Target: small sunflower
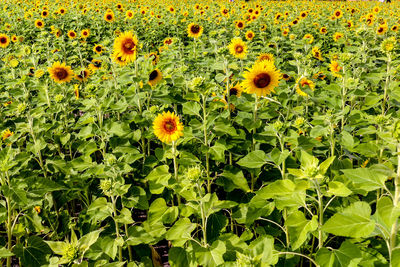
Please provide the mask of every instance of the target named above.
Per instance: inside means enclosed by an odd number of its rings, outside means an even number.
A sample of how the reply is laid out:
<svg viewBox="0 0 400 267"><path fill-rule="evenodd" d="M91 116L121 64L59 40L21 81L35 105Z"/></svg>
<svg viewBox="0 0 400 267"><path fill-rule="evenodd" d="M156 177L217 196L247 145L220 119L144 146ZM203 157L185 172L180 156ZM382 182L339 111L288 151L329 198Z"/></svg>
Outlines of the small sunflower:
<svg viewBox="0 0 400 267"><path fill-rule="evenodd" d="M274 88L278 86L281 75L280 71L276 69L273 62L269 61L264 61L260 62L257 62L243 74L244 80L241 85L246 91L246 92L250 94L255 93L259 97L268 95L272 92L274 92Z"/></svg>
<svg viewBox="0 0 400 267"><path fill-rule="evenodd" d="M312 49L312 53L313 57L321 61L323 61L324 60L322 56L322 54L319 48L320 47L313 47Z"/></svg>
<svg viewBox="0 0 400 267"><path fill-rule="evenodd" d="M104 53L103 52L104 50L102 45L98 44L97 44L93 47L93 51L98 54Z"/></svg>
<svg viewBox="0 0 400 267"><path fill-rule="evenodd" d="M243 29L245 26L245 22L243 20L240 20L236 21L235 25L237 29Z"/></svg>
<svg viewBox="0 0 400 267"><path fill-rule="evenodd" d="M104 20L108 22L113 22L114 20L114 13L110 12L106 12L104 16Z"/></svg>
<svg viewBox="0 0 400 267"><path fill-rule="evenodd" d="M136 36L130 31L122 33L121 34L121 35L116 38L114 42L114 50L115 56L120 57L121 57L121 60L127 62L127 63L132 62L136 60L137 52L138 40Z"/></svg>
<svg viewBox="0 0 400 267"><path fill-rule="evenodd" d="M250 30L246 32L245 37L247 40L251 41L254 37L255 35L253 31Z"/></svg>
<svg viewBox="0 0 400 267"><path fill-rule="evenodd" d="M339 63L336 61L331 61L330 65L329 66L330 71L335 75L336 74L341 71L342 67L340 67Z"/></svg>
<svg viewBox="0 0 400 267"><path fill-rule="evenodd" d="M35 22L35 27L39 28L40 29L44 28L45 24L43 20L39 19L38 18Z"/></svg>
<svg viewBox="0 0 400 267"><path fill-rule="evenodd" d="M11 40L14 44L15 43L18 41L18 37L15 35L14 34L11 38Z"/></svg>
<svg viewBox="0 0 400 267"><path fill-rule="evenodd" d="M229 96L233 96L233 95L239 98L241 96L243 89L239 83L237 83L237 84L229 89ZM227 90L224 96L225 100L227 99L228 94L228 90Z"/></svg>
<svg viewBox="0 0 400 267"><path fill-rule="evenodd" d="M198 38L202 35L203 31L203 27L199 25L194 23L190 23L188 26L187 30L188 34L189 37Z"/></svg>
<svg viewBox="0 0 400 267"><path fill-rule="evenodd" d="M321 34L326 34L327 32L327 28L325 27L321 27L319 31Z"/></svg>
<svg viewBox="0 0 400 267"><path fill-rule="evenodd" d="M132 19L134 15L133 11L132 10L128 10L128 12L127 10L125 15L127 19Z"/></svg>
<svg viewBox="0 0 400 267"><path fill-rule="evenodd" d="M75 31L74 30L70 30L70 32L69 30L67 34L70 39L72 39L76 38L77 35Z"/></svg>
<svg viewBox="0 0 400 267"><path fill-rule="evenodd" d="M93 72L101 68L102 64L102 61L101 60L93 59L89 65L88 68Z"/></svg>
<svg viewBox="0 0 400 267"><path fill-rule="evenodd" d="M7 129L3 131L1 135L2 136L2 140L4 141L8 138L14 135L14 132L13 132L8 129Z"/></svg>
<svg viewBox="0 0 400 267"><path fill-rule="evenodd" d="M387 26L383 25L379 25L376 31L376 33L379 35L383 35L387 30Z"/></svg>
<svg viewBox="0 0 400 267"><path fill-rule="evenodd" d="M343 12L340 10L336 10L334 13L335 18L339 19L340 18L343 16Z"/></svg>
<svg viewBox="0 0 400 267"><path fill-rule="evenodd" d="M148 54L147 57L150 58L151 58L153 66L154 65L156 65L158 63L159 59L159 55L155 52L152 52Z"/></svg>
<svg viewBox="0 0 400 267"><path fill-rule="evenodd" d="M159 83L162 79L162 72L158 69L156 69L152 71L149 75L149 81L148 81L151 86L154 86Z"/></svg>
<svg viewBox="0 0 400 267"><path fill-rule="evenodd" d="M75 79L76 79L81 82L83 82L87 81L88 77L92 74L91 73L90 69L85 69L81 71L80 70L79 74L75 74Z"/></svg>
<svg viewBox="0 0 400 267"><path fill-rule="evenodd" d="M57 61L52 66L48 68L48 72L50 73L50 77L57 83L62 83L71 81L74 75L74 73L70 66L66 66L66 64L65 63L61 63Z"/></svg>
<svg viewBox="0 0 400 267"><path fill-rule="evenodd" d="M41 13L41 17L45 18L48 17L49 13L47 10L43 10Z"/></svg>
<svg viewBox="0 0 400 267"><path fill-rule="evenodd" d="M263 53L259 55L257 61L258 62L264 61L265 60L273 62L275 61L274 55L270 53Z"/></svg>
<svg viewBox="0 0 400 267"><path fill-rule="evenodd" d="M179 121L179 117L175 115L174 111L173 113L172 113L168 111L158 115L153 122L153 127L154 133L159 140L165 143L170 143L177 140L178 139L182 136L183 136L183 124Z"/></svg>
<svg viewBox="0 0 400 267"><path fill-rule="evenodd" d="M245 42L243 42L241 38L237 38L237 36L235 39L234 37L228 47L231 54L237 58L243 59L246 56L247 52L247 46Z"/></svg>
<svg viewBox="0 0 400 267"><path fill-rule="evenodd" d="M315 87L315 84L310 80L305 77L296 82L296 92L301 96L307 97L309 95L301 89L306 88L308 88L307 87L313 91Z"/></svg>
<svg viewBox="0 0 400 267"><path fill-rule="evenodd" d="M88 37L89 37L90 33L90 30L89 29L85 29L81 31L81 38L85 38L84 39Z"/></svg>
<svg viewBox="0 0 400 267"><path fill-rule="evenodd" d="M336 42L343 37L343 34L339 32L335 32L333 36L333 40Z"/></svg>
<svg viewBox="0 0 400 267"><path fill-rule="evenodd" d="M7 35L3 34L0 33L0 47L2 48L6 48L10 43L10 39Z"/></svg>

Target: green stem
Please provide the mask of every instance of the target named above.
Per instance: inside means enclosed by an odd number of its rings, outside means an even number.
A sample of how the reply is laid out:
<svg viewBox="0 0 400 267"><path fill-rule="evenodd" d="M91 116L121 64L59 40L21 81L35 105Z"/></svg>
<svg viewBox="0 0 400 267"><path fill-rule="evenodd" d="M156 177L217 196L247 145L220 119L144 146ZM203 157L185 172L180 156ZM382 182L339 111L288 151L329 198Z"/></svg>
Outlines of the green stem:
<svg viewBox="0 0 400 267"><path fill-rule="evenodd" d="M178 176L178 168L176 160L177 153L176 146L176 141L172 141L172 152L173 158L174 172L174 176L175 180L179 185ZM181 203L181 200L179 195L177 195L178 207Z"/></svg>
<svg viewBox="0 0 400 267"><path fill-rule="evenodd" d="M400 182L400 143L398 144L397 145L397 161L398 165L397 168L397 174L394 180L395 189L395 193L393 201L393 204L394 208L397 208L399 204L400 190L399 186ZM390 267L394 267L392 263L392 253L396 246L396 241L398 226L398 220L396 219L395 223L392 225L389 243L390 247L389 251L390 259Z"/></svg>
<svg viewBox="0 0 400 267"><path fill-rule="evenodd" d="M10 197L5 197L7 206L7 230L8 246L8 250L12 251L12 213L11 202L9 198ZM8 173L8 171L6 171L5 173L6 179L6 183L8 187L10 185L10 181ZM7 267L11 267L11 263L12 259L10 255L8 258L7 256Z"/></svg>
<svg viewBox="0 0 400 267"><path fill-rule="evenodd" d="M207 187L207 192L210 193L211 193L211 185L209 167L210 169L209 162L208 143L207 124L206 102L205 96L206 95L202 95L203 109L203 127L204 141L204 145L207 146L206 157L206 169Z"/></svg>
<svg viewBox="0 0 400 267"><path fill-rule="evenodd" d="M382 115L386 114L385 113L385 110L387 98L387 90L389 85L390 77L390 69L391 57L389 52L388 54L388 59L387 66L386 79L384 89L384 93L382 105Z"/></svg>
<svg viewBox="0 0 400 267"><path fill-rule="evenodd" d="M118 239L120 237L119 228L118 222L115 219L116 215L117 217L116 201L114 197L115 196L111 196L112 203L113 207L113 211L115 227L116 235ZM118 247L119 261L121 262L123 261L122 250L122 246L120 246Z"/></svg>

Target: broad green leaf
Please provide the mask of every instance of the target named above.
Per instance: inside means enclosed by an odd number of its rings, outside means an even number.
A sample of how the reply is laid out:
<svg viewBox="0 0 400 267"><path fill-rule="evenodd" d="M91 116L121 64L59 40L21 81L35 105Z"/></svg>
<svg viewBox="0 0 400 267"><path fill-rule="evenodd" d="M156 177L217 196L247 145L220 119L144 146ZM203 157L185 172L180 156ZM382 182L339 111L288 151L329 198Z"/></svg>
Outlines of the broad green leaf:
<svg viewBox="0 0 400 267"><path fill-rule="evenodd" d="M82 257L84 254L90 247L92 245L96 242L99 236L99 235L103 230L104 229L100 229L91 232L83 236L79 241L79 248L82 253Z"/></svg>
<svg viewBox="0 0 400 267"><path fill-rule="evenodd" d="M47 258L46 260L47 255L51 253L50 247L43 241L43 239L37 236L31 236L27 239L27 243L26 247L21 244L17 244L14 249L15 255L20 259L23 266L32 267L42 266L42 265L47 263Z"/></svg>
<svg viewBox="0 0 400 267"><path fill-rule="evenodd" d="M178 247L183 246L186 242L187 240L191 239L191 235L192 231L196 228L197 224L191 222L188 218L181 218L167 231L166 235L166 239L172 242L173 246L177 246Z"/></svg>
<svg viewBox="0 0 400 267"><path fill-rule="evenodd" d="M321 267L357 267L362 259L362 255L360 250L357 246L350 242L351 241L345 240L341 245L339 249L334 249L322 248L317 252L316 261Z"/></svg>
<svg viewBox="0 0 400 267"><path fill-rule="evenodd" d="M233 166L227 165L229 166L226 166L221 176L228 178L236 187L237 188L241 189L246 192L249 192L250 190L246 179L243 174L243 172L239 169Z"/></svg>
<svg viewBox="0 0 400 267"><path fill-rule="evenodd" d="M123 208L120 212L120 214L114 218L116 222L118 222L124 224L130 224L134 222L132 218L131 211L129 209L125 208Z"/></svg>
<svg viewBox="0 0 400 267"><path fill-rule="evenodd" d="M383 231L383 237L385 238L389 238L392 228L396 221L400 215L400 208L398 207L394 207L393 205L393 201L388 197L383 197L379 199L376 207L376 211L373 217L377 223L378 223L385 229L378 229L382 231Z"/></svg>
<svg viewBox="0 0 400 267"><path fill-rule="evenodd" d="M367 237L373 232L375 227L375 223L370 219L371 209L367 202L355 202L345 209L340 213L335 214L323 225L322 230L329 233L340 236L352 237L357 238L363 237Z"/></svg>
<svg viewBox="0 0 400 267"><path fill-rule="evenodd" d="M220 212L218 213L214 213L209 216L207 220L206 231L207 241L211 243L217 239L228 224L228 220L226 216Z"/></svg>
<svg viewBox="0 0 400 267"><path fill-rule="evenodd" d="M214 267L221 265L224 263L223 255L226 251L226 247L224 243L224 242L217 240L211 246L207 248L199 247L199 248L195 250L195 254L198 261L198 262L201 266Z"/></svg>
<svg viewBox="0 0 400 267"><path fill-rule="evenodd" d="M7 257L15 255L11 252L11 251L4 247L0 248L0 260L1 258L5 258Z"/></svg>
<svg viewBox="0 0 400 267"><path fill-rule="evenodd" d="M168 260L171 266L172 267L180 267L184 266L191 267L196 267L197 265L191 258L184 248L178 247L172 247L168 252Z"/></svg>
<svg viewBox="0 0 400 267"><path fill-rule="evenodd" d="M101 198L98 198L94 201L91 204L88 208L87 213L90 216L91 220L97 221L101 221L112 215L113 210L112 205L111 203L107 202L107 199L103 197L99 197Z"/></svg>
<svg viewBox="0 0 400 267"><path fill-rule="evenodd" d="M266 165L267 157L264 151L258 150L251 152L244 157L240 159L237 163L239 165L243 167L250 168L261 168L265 163Z"/></svg>
<svg viewBox="0 0 400 267"><path fill-rule="evenodd" d="M366 168L358 168L356 169L347 169L341 170L344 174L346 178L353 182L355 188L361 189L367 191L367 192L382 188L384 187L384 184L388 177L385 175L376 171Z"/></svg>
<svg viewBox="0 0 400 267"><path fill-rule="evenodd" d="M191 101L189 102L185 102L187 103L182 104L182 110L183 114L191 115L200 116L200 112L199 114L201 107L199 103Z"/></svg>
<svg viewBox="0 0 400 267"><path fill-rule="evenodd" d="M166 186L168 185L168 182L171 177L171 175L169 172L169 168L167 165L163 165L156 168L152 171L150 173L146 178L149 182L150 188L150 192L153 194L161 194Z"/></svg>
<svg viewBox="0 0 400 267"><path fill-rule="evenodd" d="M342 197L346 197L352 194L352 191L346 187L347 186L342 183L337 181L333 181L328 183L328 188L329 188L327 192L329 196L333 195Z"/></svg>
<svg viewBox="0 0 400 267"><path fill-rule="evenodd" d="M313 216L311 220L307 220L304 214L300 211L295 211L289 215L285 223L287 227L289 232L290 241L293 251L297 250L307 239L307 233L314 231L318 228L318 224L317 217Z"/></svg>
<svg viewBox="0 0 400 267"><path fill-rule="evenodd" d="M248 250L250 251L249 255L252 257L253 261L259 264L263 264L260 266L271 266L275 265L278 261L278 256L274 252L274 238L270 236L264 235L266 236L261 236L256 239L250 243Z"/></svg>

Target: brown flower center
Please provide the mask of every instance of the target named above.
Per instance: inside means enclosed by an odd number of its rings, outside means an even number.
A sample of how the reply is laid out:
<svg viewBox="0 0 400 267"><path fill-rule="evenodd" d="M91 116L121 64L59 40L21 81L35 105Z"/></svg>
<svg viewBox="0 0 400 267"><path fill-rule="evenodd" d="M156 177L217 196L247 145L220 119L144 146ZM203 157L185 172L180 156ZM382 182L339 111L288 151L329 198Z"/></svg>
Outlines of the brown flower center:
<svg viewBox="0 0 400 267"><path fill-rule="evenodd" d="M255 86L258 88L263 88L267 87L270 83L271 82L271 78L269 74L267 73L260 73L255 77L253 81Z"/></svg>
<svg viewBox="0 0 400 267"><path fill-rule="evenodd" d="M177 126L175 120L169 119L165 121L163 127L164 125L164 130L168 133L170 134L174 132L175 130L176 132Z"/></svg>
<svg viewBox="0 0 400 267"><path fill-rule="evenodd" d="M67 70L66 70L63 68L59 68L55 70L55 75L59 80L63 80L68 77L68 73Z"/></svg>
<svg viewBox="0 0 400 267"><path fill-rule="evenodd" d="M244 48L243 50L243 46L239 45L238 44L235 48L235 52L239 54L243 52Z"/></svg>
<svg viewBox="0 0 400 267"><path fill-rule="evenodd" d="M198 34L200 31L200 26L198 25L195 25L191 26L191 32L194 34Z"/></svg>
<svg viewBox="0 0 400 267"><path fill-rule="evenodd" d="M241 22L239 22L238 25L239 28L242 28L243 27L243 23Z"/></svg>
<svg viewBox="0 0 400 267"><path fill-rule="evenodd" d="M238 95L238 89L236 88L231 88L230 91L230 95L236 95L234 96Z"/></svg>
<svg viewBox="0 0 400 267"><path fill-rule="evenodd" d="M102 50L101 46L96 46L95 50L98 52L101 52Z"/></svg>
<svg viewBox="0 0 400 267"><path fill-rule="evenodd" d="M151 72L149 76L149 80L151 81L157 78L158 74L157 70L155 70Z"/></svg>
<svg viewBox="0 0 400 267"><path fill-rule="evenodd" d="M172 39L168 39L164 42L169 45L170 44L172 43Z"/></svg>
<svg viewBox="0 0 400 267"><path fill-rule="evenodd" d="M7 43L7 38L5 37L1 37L0 39L0 43L5 44Z"/></svg>
<svg viewBox="0 0 400 267"><path fill-rule="evenodd" d="M338 18L340 16L340 12L336 12L337 13L335 14Z"/></svg>
<svg viewBox="0 0 400 267"><path fill-rule="evenodd" d="M107 20L112 20L112 15L107 15L106 19L107 17Z"/></svg>
<svg viewBox="0 0 400 267"><path fill-rule="evenodd" d="M124 42L123 47L124 52L128 54L132 54L133 53L136 46L137 45L133 42L134 41L129 39Z"/></svg>

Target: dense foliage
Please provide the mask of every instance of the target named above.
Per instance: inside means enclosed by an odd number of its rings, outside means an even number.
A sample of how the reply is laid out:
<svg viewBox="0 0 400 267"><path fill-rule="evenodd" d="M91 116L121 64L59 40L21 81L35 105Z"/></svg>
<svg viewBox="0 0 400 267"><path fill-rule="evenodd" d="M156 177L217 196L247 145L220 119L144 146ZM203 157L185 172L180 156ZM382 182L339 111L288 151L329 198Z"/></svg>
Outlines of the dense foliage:
<svg viewBox="0 0 400 267"><path fill-rule="evenodd" d="M0 1L0 208L0 258L2 265L45 266L209 266L400 266L399 226L400 204L400 99L398 29L400 7L399 3L349 2L185 1L24 1Z"/></svg>

